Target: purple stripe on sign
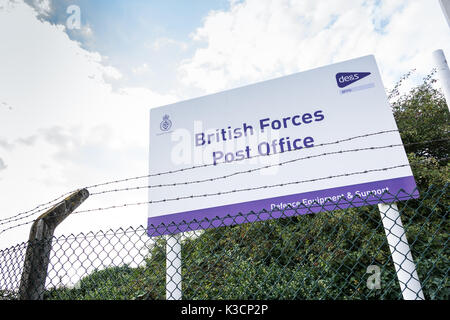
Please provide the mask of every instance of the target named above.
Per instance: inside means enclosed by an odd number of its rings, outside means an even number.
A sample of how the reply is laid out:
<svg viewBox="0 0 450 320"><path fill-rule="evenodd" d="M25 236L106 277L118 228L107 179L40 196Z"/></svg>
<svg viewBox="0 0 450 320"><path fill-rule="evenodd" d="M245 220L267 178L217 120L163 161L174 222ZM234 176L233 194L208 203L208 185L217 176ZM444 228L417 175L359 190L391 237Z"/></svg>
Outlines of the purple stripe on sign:
<svg viewBox="0 0 450 320"><path fill-rule="evenodd" d="M405 177L372 182L289 195L234 204L196 210L153 217L148 217L148 228L147 232L150 237L196 230L212 228L292 216L362 206L384 202L393 202L401 200L406 200L420 197L413 175Z"/></svg>

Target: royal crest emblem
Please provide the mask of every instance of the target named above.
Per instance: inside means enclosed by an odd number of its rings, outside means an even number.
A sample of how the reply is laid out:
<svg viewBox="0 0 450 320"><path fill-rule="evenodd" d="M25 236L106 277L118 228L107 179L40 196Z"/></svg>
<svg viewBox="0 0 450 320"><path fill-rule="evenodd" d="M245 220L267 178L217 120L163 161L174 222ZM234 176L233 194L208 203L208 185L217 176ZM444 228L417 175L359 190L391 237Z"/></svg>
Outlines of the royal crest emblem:
<svg viewBox="0 0 450 320"><path fill-rule="evenodd" d="M163 131L168 131L172 127L172 123L170 119L169 120L169 115L165 115L163 116L163 120L160 124L160 129Z"/></svg>

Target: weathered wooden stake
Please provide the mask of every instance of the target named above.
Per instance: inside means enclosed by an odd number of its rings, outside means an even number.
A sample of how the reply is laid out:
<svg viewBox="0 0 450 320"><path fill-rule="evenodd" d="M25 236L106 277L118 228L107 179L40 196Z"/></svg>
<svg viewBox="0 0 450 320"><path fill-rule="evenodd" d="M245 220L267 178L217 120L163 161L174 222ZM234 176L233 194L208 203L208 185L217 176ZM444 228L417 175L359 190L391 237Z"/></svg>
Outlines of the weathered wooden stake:
<svg viewBox="0 0 450 320"><path fill-rule="evenodd" d="M19 290L19 296L21 300L42 300L43 296L52 243L52 238L56 227L82 203L89 197L89 193L87 189L82 189L75 192L66 198L61 202L40 216L36 219L31 228Z"/></svg>

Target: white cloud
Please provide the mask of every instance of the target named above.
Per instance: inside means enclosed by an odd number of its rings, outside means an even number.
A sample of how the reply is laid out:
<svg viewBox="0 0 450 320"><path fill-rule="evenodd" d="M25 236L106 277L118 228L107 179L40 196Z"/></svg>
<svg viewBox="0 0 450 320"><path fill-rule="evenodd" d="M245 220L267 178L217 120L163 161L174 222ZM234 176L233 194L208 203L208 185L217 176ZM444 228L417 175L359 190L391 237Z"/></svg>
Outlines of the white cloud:
<svg viewBox="0 0 450 320"><path fill-rule="evenodd" d="M0 157L0 171L6 169L6 165L2 159Z"/></svg>
<svg viewBox="0 0 450 320"><path fill-rule="evenodd" d="M8 110L12 110L12 107L5 102L1 102L0 105L0 107L4 108L5 111L5 109Z"/></svg>
<svg viewBox="0 0 450 320"><path fill-rule="evenodd" d="M51 11L51 1L49 0L30 0L32 1L28 1L32 4L39 14L46 16L48 16Z"/></svg>
<svg viewBox="0 0 450 320"><path fill-rule="evenodd" d="M437 48L443 48L450 56L450 33L441 12L437 1L409 1L403 0L387 1L339 0L317 1L291 0L248 0L241 2L232 2L229 11L213 11L205 19L203 25L192 34L192 38L198 43L199 47L193 56L182 63L179 69L179 78L184 84L194 86L210 92L263 80L369 54L375 54L387 86L412 68L417 68L420 75L431 71L431 52Z"/></svg>
<svg viewBox="0 0 450 320"><path fill-rule="evenodd" d="M93 35L93 31L91 27L89 26L91 25L83 25L81 29L81 33L86 37L91 37Z"/></svg>
<svg viewBox="0 0 450 320"><path fill-rule="evenodd" d="M175 96L162 95L145 88L123 88L114 91L107 80L121 78L121 73L111 66L106 65L100 54L87 51L81 48L79 43L71 40L64 31L64 26L54 25L38 19L38 11L19 1L0 10L0 102L6 101L13 109L0 108L0 155L2 162L0 194L7 195L7 201L0 201L0 219L34 207L68 191L87 185L119 178L145 174L148 170L148 117L150 108L175 101ZM127 217L117 211L102 214L82 215L71 217L57 229L58 233L68 233L129 225L145 224L147 213L145 205L126 211ZM112 197L91 197L83 207L98 207L137 200L146 201L146 192L138 194L119 194ZM29 225L14 231L0 235L2 246L27 239Z"/></svg>
<svg viewBox="0 0 450 320"><path fill-rule="evenodd" d="M132 69L133 74L137 75L141 75L146 73L150 71L149 65L146 63L143 64Z"/></svg>
<svg viewBox="0 0 450 320"><path fill-rule="evenodd" d="M184 42L165 37L162 37L157 39L153 42L151 46L153 50L158 51L164 48L171 46L178 48L183 51L187 49L187 44Z"/></svg>
<svg viewBox="0 0 450 320"><path fill-rule="evenodd" d="M99 67L102 71L104 79L107 81L108 79L117 80L121 79L122 77L122 75L119 70L111 66L99 66Z"/></svg>

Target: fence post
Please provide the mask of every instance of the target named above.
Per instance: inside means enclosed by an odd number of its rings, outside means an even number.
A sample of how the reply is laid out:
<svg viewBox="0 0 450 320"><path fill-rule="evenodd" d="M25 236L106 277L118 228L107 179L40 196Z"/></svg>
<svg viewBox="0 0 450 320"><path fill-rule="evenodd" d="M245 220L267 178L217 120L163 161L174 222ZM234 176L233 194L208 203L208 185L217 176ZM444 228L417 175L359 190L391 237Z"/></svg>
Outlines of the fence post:
<svg viewBox="0 0 450 320"><path fill-rule="evenodd" d="M175 234L167 236L166 251L166 300L182 300L182 290L181 261L181 234Z"/></svg>
<svg viewBox="0 0 450 320"><path fill-rule="evenodd" d="M21 300L42 300L43 296L52 243L52 239L55 228L83 202L89 197L89 193L86 189L82 189L75 192L66 198L61 202L37 218L31 227L21 280L19 290L19 296Z"/></svg>
<svg viewBox="0 0 450 320"><path fill-rule="evenodd" d="M405 232L396 203L387 204L381 203L378 205L390 250L397 276L404 300L424 300L421 284L417 273L415 264L413 259Z"/></svg>

